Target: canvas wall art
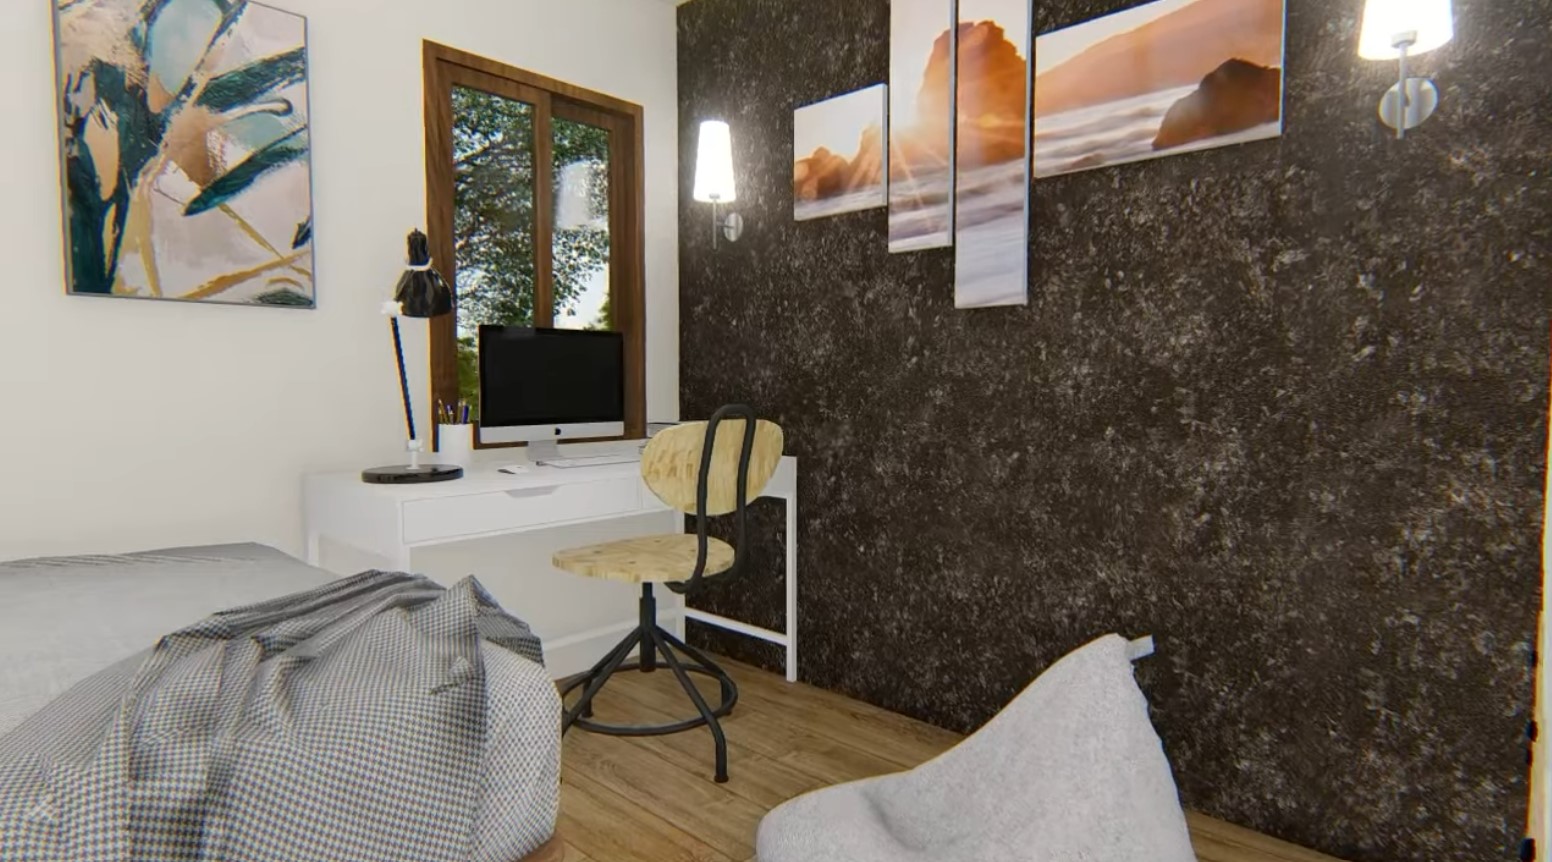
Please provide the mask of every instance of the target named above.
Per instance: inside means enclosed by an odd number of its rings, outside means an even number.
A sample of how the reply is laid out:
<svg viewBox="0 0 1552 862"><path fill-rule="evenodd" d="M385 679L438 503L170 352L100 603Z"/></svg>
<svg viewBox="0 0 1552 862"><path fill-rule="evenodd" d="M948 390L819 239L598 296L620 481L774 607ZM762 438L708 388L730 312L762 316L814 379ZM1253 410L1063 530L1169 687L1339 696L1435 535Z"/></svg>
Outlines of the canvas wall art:
<svg viewBox="0 0 1552 862"><path fill-rule="evenodd" d="M797 109L794 116L794 177L795 219L803 221L887 206L885 136L887 86L877 85Z"/></svg>
<svg viewBox="0 0 1552 862"><path fill-rule="evenodd" d="M1031 0L959 0L956 131L955 299L958 308L977 308L1026 304L1028 291L1030 162L1029 131L1030 102L1028 49L1032 24Z"/></svg>
<svg viewBox="0 0 1552 862"><path fill-rule="evenodd" d="M894 0L891 5L891 66L889 128L889 251L907 252L953 245L953 140L956 0Z"/></svg>
<svg viewBox="0 0 1552 862"><path fill-rule="evenodd" d="M310 308L315 304L306 25L303 17L249 0L56 0L56 40L69 288L70 293Z"/></svg>
<svg viewBox="0 0 1552 862"><path fill-rule="evenodd" d="M1036 44L1034 171L1037 178L1279 136L1282 132L1285 0L1162 0L1038 37Z"/></svg>

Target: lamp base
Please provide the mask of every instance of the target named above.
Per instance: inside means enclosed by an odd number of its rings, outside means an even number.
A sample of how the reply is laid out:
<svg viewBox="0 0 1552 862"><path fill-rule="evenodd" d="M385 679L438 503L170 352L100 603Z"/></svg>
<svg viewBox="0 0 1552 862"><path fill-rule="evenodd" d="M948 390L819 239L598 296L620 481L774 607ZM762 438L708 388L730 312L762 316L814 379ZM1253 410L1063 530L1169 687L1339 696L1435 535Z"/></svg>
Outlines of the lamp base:
<svg viewBox="0 0 1552 862"><path fill-rule="evenodd" d="M404 465L374 468L363 471L362 481L369 484L397 485L402 484L419 484L441 482L461 479L465 471L460 467L444 465L429 464L416 466Z"/></svg>
<svg viewBox="0 0 1552 862"><path fill-rule="evenodd" d="M1416 128L1432 116L1439 106L1440 94L1435 84L1427 78L1411 77L1406 80L1407 95L1405 111L1402 106L1401 84L1393 85L1383 98L1379 106L1379 114L1382 121L1388 127L1402 132Z"/></svg>

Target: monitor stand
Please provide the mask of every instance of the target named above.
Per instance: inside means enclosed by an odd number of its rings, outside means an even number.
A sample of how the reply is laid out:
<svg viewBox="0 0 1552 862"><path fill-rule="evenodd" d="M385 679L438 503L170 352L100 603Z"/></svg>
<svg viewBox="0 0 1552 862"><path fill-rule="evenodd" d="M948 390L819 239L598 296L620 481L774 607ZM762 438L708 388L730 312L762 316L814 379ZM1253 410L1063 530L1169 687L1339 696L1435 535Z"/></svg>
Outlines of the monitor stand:
<svg viewBox="0 0 1552 862"><path fill-rule="evenodd" d="M561 455L558 439L553 438L544 440L528 442L527 453L530 462L537 465L542 465L548 462L559 459Z"/></svg>

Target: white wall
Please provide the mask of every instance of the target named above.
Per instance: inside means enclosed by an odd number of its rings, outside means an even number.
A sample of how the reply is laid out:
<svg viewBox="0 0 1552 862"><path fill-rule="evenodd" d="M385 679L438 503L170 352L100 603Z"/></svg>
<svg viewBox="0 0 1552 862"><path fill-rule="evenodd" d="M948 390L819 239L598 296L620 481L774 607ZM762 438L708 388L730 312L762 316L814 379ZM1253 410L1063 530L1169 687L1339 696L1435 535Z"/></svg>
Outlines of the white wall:
<svg viewBox="0 0 1552 862"><path fill-rule="evenodd" d="M0 143L0 419L0 557L141 549L176 545L257 540L300 553L300 476L305 472L394 463L402 446L402 423L387 325L376 313L402 269L404 235L425 222L421 42L425 37L641 104L645 107L648 395L649 419L678 418L676 30L672 5L640 0L269 0L309 17L319 308L306 312L65 296L49 0L6 0L0 20L0 80L7 81L7 127ZM425 325L409 321L415 382L426 415Z"/></svg>

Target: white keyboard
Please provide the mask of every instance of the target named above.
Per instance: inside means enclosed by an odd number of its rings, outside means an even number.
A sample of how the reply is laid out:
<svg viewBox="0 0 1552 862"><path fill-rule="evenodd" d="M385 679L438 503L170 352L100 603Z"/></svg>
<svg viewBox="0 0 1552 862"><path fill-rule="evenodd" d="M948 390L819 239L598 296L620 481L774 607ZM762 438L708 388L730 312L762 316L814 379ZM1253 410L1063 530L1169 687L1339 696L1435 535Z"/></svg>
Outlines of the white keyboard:
<svg viewBox="0 0 1552 862"><path fill-rule="evenodd" d="M639 463L641 459L640 455L610 454L608 455L567 457L547 460L541 462L541 466L560 468L564 469L621 464Z"/></svg>

